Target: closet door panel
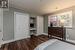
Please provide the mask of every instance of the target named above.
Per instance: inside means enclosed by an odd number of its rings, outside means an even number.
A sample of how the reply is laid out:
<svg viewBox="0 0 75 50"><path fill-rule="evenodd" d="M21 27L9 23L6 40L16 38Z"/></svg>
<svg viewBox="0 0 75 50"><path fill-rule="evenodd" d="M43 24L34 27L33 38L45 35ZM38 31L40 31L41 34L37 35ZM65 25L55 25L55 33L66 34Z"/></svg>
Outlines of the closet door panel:
<svg viewBox="0 0 75 50"><path fill-rule="evenodd" d="M29 36L29 15L28 14L20 13L15 13L15 39L20 39L25 38Z"/></svg>
<svg viewBox="0 0 75 50"><path fill-rule="evenodd" d="M37 16L37 34L39 35L43 34L43 25L44 21L43 23L43 17L41 16Z"/></svg>

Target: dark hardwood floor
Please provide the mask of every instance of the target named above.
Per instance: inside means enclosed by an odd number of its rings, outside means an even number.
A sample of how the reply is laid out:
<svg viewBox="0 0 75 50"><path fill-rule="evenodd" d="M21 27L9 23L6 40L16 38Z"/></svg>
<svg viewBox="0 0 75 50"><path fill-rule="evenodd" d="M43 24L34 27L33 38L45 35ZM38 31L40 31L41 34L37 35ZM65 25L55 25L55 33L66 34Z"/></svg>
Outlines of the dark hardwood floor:
<svg viewBox="0 0 75 50"><path fill-rule="evenodd" d="M1 50L34 50L34 48L38 46L40 44L48 40L49 40L48 36L42 35L38 36L33 36L32 38L28 38L26 39L20 40L10 43L2 45Z"/></svg>

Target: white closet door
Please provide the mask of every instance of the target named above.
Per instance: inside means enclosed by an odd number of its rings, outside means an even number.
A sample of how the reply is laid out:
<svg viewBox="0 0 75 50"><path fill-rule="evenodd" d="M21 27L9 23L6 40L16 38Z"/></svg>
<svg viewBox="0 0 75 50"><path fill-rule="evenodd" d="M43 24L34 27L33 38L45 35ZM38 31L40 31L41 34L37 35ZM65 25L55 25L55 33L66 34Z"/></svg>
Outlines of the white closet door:
<svg viewBox="0 0 75 50"><path fill-rule="evenodd" d="M19 39L26 38L29 36L29 15L28 14L20 13L16 12L18 13L15 13L15 23L14 21L15 25L15 30L14 28L15 33L14 36L15 34L15 39Z"/></svg>
<svg viewBox="0 0 75 50"><path fill-rule="evenodd" d="M43 23L43 17L41 16L37 16L37 35L39 35L43 34L43 25L44 21Z"/></svg>

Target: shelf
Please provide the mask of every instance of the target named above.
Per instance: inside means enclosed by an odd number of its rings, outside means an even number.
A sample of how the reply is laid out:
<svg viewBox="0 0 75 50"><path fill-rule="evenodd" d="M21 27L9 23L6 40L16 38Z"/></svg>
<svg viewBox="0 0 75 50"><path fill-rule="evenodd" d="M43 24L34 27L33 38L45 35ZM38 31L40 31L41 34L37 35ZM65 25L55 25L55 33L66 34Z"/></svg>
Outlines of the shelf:
<svg viewBox="0 0 75 50"><path fill-rule="evenodd" d="M34 17L30 17L30 19L37 19Z"/></svg>
<svg viewBox="0 0 75 50"><path fill-rule="evenodd" d="M35 24L35 22L30 22L30 24Z"/></svg>
<svg viewBox="0 0 75 50"><path fill-rule="evenodd" d="M37 32L36 23L36 17L30 17L30 34L33 35L37 33L36 30Z"/></svg>
<svg viewBox="0 0 75 50"><path fill-rule="evenodd" d="M36 28L32 28L30 29L31 31L36 30Z"/></svg>

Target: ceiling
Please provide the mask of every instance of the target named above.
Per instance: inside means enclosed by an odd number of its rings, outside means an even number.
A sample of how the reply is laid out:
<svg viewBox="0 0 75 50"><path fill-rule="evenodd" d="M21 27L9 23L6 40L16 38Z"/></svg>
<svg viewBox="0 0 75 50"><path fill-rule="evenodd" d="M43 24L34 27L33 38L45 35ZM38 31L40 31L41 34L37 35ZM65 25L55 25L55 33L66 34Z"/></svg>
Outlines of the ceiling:
<svg viewBox="0 0 75 50"><path fill-rule="evenodd" d="M44 15L45 14L54 12L62 9L70 7L75 5L75 0L10 0L9 2L11 7L12 7L24 10L25 11L32 13L35 13L40 15Z"/></svg>

